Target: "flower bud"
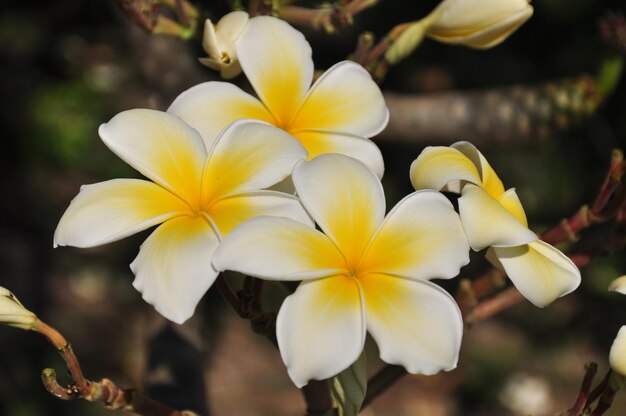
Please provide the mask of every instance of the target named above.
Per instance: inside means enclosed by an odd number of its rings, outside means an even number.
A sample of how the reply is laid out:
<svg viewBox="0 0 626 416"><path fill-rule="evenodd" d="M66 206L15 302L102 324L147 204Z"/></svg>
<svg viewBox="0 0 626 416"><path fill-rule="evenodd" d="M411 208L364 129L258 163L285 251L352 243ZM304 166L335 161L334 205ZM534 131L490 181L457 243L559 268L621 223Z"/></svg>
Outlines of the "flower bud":
<svg viewBox="0 0 626 416"><path fill-rule="evenodd" d="M621 327L613 343L610 351L609 360L611 366L614 371L622 375L622 376L626 376L626 325Z"/></svg>
<svg viewBox="0 0 626 416"><path fill-rule="evenodd" d="M220 71L222 78L229 79L238 75L242 70L236 55L235 42L246 28L249 18L246 12L238 11L234 11L222 17L215 26L208 18L205 22L205 26L203 38L203 47L209 57L199 59L200 62L212 69Z"/></svg>
<svg viewBox="0 0 626 416"><path fill-rule="evenodd" d="M429 23L426 35L435 40L446 43L463 45L479 49L486 49L495 46L503 41L527 20L532 16L533 9L528 0L445 0L427 17Z"/></svg>
<svg viewBox="0 0 626 416"><path fill-rule="evenodd" d="M609 286L609 291L614 291L622 294L626 294L626 275L619 277L612 281Z"/></svg>
<svg viewBox="0 0 626 416"><path fill-rule="evenodd" d="M11 292L0 286L0 323L22 329L28 330L32 329L37 319L36 315L22 306L22 305L18 300Z"/></svg>

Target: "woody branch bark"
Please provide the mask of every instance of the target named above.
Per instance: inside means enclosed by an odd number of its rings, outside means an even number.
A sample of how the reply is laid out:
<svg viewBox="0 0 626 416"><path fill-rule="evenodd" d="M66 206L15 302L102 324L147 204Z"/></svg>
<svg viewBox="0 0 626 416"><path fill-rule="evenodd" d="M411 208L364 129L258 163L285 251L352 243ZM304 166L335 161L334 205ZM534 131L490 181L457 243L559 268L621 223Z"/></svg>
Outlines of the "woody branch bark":
<svg viewBox="0 0 626 416"><path fill-rule="evenodd" d="M65 400L84 399L88 401L102 401L108 410L116 410L121 409L146 416L197 416L191 411L178 411L170 408L152 399L146 397L134 389L123 389L114 384L111 380L105 378L99 381L92 381L85 378L82 372L79 362L68 341L54 328L39 320L38 319L32 329L44 335L54 346L65 362L71 379L67 387L61 386L57 380L55 371L51 368L44 369L42 373L42 380L46 390L57 398Z"/></svg>

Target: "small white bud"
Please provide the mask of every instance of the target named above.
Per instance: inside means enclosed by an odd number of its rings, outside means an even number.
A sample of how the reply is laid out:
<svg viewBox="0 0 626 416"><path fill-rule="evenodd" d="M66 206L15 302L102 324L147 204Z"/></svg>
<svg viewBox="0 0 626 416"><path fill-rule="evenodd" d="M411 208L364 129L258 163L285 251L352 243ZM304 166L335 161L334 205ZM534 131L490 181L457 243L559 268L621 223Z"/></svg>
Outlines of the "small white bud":
<svg viewBox="0 0 626 416"><path fill-rule="evenodd" d="M15 296L8 290L0 286L0 323L22 329L28 330L32 329L37 319L35 314L23 307L23 306Z"/></svg>
<svg viewBox="0 0 626 416"><path fill-rule="evenodd" d="M613 343L610 351L609 360L612 369L623 376L626 376L626 325L621 327Z"/></svg>
<svg viewBox="0 0 626 416"><path fill-rule="evenodd" d="M229 79L238 75L242 70L236 55L235 43L246 28L249 18L248 13L241 11L234 11L222 17L215 26L208 18L205 22L203 38L203 47L209 57L198 59L201 63L212 69L220 71L222 78Z"/></svg>

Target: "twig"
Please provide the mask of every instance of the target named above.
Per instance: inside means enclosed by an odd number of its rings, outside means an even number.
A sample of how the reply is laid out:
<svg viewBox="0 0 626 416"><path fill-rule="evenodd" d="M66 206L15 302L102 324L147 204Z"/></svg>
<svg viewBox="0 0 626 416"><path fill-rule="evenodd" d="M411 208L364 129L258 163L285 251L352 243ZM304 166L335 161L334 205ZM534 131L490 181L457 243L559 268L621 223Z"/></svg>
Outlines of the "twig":
<svg viewBox="0 0 626 416"><path fill-rule="evenodd" d="M402 366L386 365L368 381L366 395L361 408L362 410L367 406L376 398L390 387L401 378L407 374L406 370Z"/></svg>
<svg viewBox="0 0 626 416"><path fill-rule="evenodd" d="M54 328L41 321L37 320L34 330L44 335L55 347L65 362L71 379L68 387L63 387L58 383L55 371L51 368L44 369L42 373L42 380L46 390L57 398L65 400L84 399L88 401L102 401L108 410L115 410L122 409L146 416L192 416L196 414L188 411L178 411L170 408L154 400L144 396L136 390L120 388L110 380L105 378L98 382L88 380L84 377L78 360L67 340Z"/></svg>
<svg viewBox="0 0 626 416"><path fill-rule="evenodd" d="M590 362L585 364L585 373L580 389L579 394L575 402L575 403L569 411L568 416L579 416L579 413L584 409L594 379L597 372L598 367L596 363Z"/></svg>
<svg viewBox="0 0 626 416"><path fill-rule="evenodd" d="M351 26L355 15L377 4L379 0L348 0L329 5L323 5L317 8L308 8L288 5L280 7L276 10L278 17L291 23L308 26L316 30L322 29L327 33L331 34L335 33L342 28Z"/></svg>

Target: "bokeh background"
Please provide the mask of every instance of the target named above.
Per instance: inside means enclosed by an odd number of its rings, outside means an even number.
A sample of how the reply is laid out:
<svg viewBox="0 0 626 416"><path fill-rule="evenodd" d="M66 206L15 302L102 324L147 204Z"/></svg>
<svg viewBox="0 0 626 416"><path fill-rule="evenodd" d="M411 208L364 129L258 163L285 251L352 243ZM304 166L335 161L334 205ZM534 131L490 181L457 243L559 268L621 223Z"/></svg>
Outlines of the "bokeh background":
<svg viewBox="0 0 626 416"><path fill-rule="evenodd" d="M181 409L187 408L218 416L273 416L305 414L301 395L290 382L275 348L234 314L212 288L204 298L193 320L181 327L168 325L131 286L133 277L128 266L148 232L95 249L52 248L52 238L57 221L82 184L138 175L104 146L97 135L98 126L122 110L139 107L164 110L177 94L197 83L218 78L196 61L202 54L199 36L189 41L144 33L127 19L115 1L24 1L4 1L0 7L0 170L0 285L11 289L28 307L63 333L71 341L89 379L108 377L123 387L136 387ZM583 283L578 291L542 310L524 302L466 331L458 370L433 377L406 376L362 413L367 416L442 415L548 415L563 412L574 402L586 361L598 361L601 375L606 373L608 350L619 327L626 322L626 297L606 292L610 280L626 273L624 251L608 254L583 270ZM466 91L522 85L531 86L548 81L596 73L607 53L598 35L597 20L608 10L626 12L624 0L536 0L534 17L503 44L490 51L478 51L426 41L413 56L391 69L381 86L385 91L422 96L448 90ZM603 178L613 148L626 148L626 83L622 80L596 113L560 131L551 131L542 140L493 141L481 148L508 187L517 187L534 229L543 230L592 200ZM0 326L0 416L109 415L100 404L58 401L44 390L39 379L42 368L52 366L64 377L62 362L48 343L38 335ZM306 29L318 68L325 68L352 53L358 34L366 29L381 37L396 24L425 16L437 1L381 0L379 5L355 17L355 25L334 36ZM429 140L399 141L387 136L379 141L387 166L384 182L390 207L411 190L407 169ZM196 1L203 16L216 20L230 9L226 0ZM582 249L591 249L606 236L611 224L585 232ZM620 393L609 415L626 415L626 394ZM371 373L380 367L374 345L367 344ZM474 268L463 271L465 277L473 277L486 267L478 254ZM472 140L464 131L447 141Z"/></svg>

